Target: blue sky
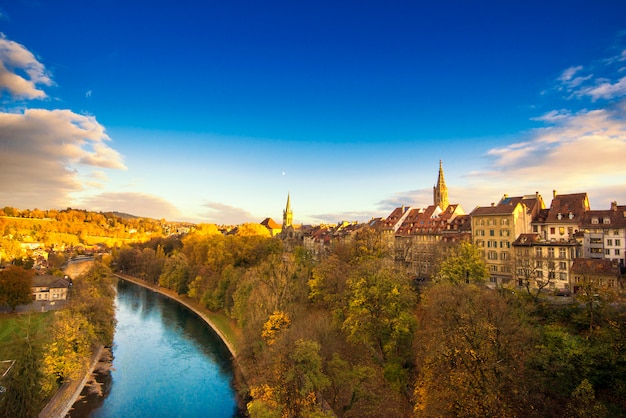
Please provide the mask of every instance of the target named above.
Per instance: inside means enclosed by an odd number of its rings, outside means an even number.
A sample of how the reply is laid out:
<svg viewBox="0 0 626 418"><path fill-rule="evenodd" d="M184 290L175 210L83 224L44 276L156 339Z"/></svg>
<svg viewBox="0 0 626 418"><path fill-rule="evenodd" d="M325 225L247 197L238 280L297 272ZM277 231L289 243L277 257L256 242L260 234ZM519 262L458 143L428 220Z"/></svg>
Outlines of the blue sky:
<svg viewBox="0 0 626 418"><path fill-rule="evenodd" d="M91 2L18 0L0 4L0 206L115 210L162 219L225 223L258 222L268 216L279 221L289 192L296 223L334 222L384 216L398 205L429 206L440 158L443 162L451 200L469 212L477 205L488 205L503 196L541 192L548 205L554 188L560 193L589 192L592 209L608 209L610 201L626 202L626 2L620 1L467 2L363 1L181 1L169 3L139 1L95 0Z"/></svg>

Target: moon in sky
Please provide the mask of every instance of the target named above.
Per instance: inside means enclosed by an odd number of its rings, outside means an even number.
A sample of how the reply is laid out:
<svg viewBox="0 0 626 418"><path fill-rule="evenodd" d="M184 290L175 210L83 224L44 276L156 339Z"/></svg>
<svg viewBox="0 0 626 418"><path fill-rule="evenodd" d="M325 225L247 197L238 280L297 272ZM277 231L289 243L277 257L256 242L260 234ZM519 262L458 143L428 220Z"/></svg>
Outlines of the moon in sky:
<svg viewBox="0 0 626 418"><path fill-rule="evenodd" d="M282 171L282 175L285 176L285 171Z"/></svg>

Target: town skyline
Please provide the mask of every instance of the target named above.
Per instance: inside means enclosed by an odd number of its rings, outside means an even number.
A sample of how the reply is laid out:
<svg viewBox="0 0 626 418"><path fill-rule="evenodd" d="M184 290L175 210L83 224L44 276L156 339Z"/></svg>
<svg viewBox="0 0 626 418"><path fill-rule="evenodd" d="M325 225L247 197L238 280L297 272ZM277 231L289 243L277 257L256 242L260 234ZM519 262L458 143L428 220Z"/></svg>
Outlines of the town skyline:
<svg viewBox="0 0 626 418"><path fill-rule="evenodd" d="M20 1L0 8L0 202L19 209L78 208L95 211L118 211L157 219L220 224L258 223L267 216L279 221L289 193L296 224L332 223L386 217L397 206L425 207L431 204L439 160L443 161L450 202L460 204L466 213L510 195L588 193L592 209L608 209L612 201L626 202L626 27L621 18L626 12L624 2L604 1L591 7L586 2L510 5L495 2L421 6L399 2L377 5L318 3L314 6L271 3L262 8L249 1L239 5L181 3L167 10L140 3L128 5L117 1L97 2L88 10L67 0L54 5Z"/></svg>

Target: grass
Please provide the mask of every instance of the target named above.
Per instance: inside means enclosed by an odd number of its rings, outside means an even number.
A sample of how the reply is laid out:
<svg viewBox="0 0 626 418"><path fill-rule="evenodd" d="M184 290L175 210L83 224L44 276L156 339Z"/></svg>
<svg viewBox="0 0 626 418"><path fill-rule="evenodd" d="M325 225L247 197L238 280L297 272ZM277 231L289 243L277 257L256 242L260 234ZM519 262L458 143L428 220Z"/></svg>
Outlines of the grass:
<svg viewBox="0 0 626 418"><path fill-rule="evenodd" d="M215 327L219 329L222 334L228 341L236 352L240 352L240 346L239 342L241 333L239 328L236 325L233 320L226 315L222 312L212 312L206 309L203 309L204 314L209 318L211 322Z"/></svg>

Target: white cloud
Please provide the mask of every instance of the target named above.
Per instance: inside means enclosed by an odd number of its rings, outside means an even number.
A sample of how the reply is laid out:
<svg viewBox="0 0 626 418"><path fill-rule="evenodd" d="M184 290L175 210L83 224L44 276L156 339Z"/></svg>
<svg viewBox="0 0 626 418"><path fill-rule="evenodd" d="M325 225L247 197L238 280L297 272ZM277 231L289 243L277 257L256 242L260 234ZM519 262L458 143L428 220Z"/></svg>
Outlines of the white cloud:
<svg viewBox="0 0 626 418"><path fill-rule="evenodd" d="M599 80L597 85L584 88L577 92L577 96L588 96L592 98L592 100L605 99L611 99L620 97L626 95L626 77L624 77L612 84L610 80L603 79Z"/></svg>
<svg viewBox="0 0 626 418"><path fill-rule="evenodd" d="M84 189L88 184L80 179L77 168L83 165L100 168L125 169L121 155L106 143L110 140L103 126L98 123L94 117L79 115L68 110L28 109L21 113L8 113L0 112L0 177L2 184L0 191L0 200L17 207L25 208L42 207L66 207L69 194Z"/></svg>
<svg viewBox="0 0 626 418"><path fill-rule="evenodd" d="M43 65L35 57L35 56L22 45L8 39L0 32L0 91L5 90L9 92L14 98L41 99L48 97L45 92L36 86L41 85L51 86L53 83L48 73Z"/></svg>
<svg viewBox="0 0 626 418"><path fill-rule="evenodd" d="M492 167L495 173L481 173L495 188L510 193L513 185L532 185L532 191L520 190L520 195L532 192L536 187L550 190L554 188L581 192L597 188L599 184L607 187L623 185L626 181L626 165L623 160L626 153L626 103L623 102L611 109L586 110L579 113L551 120L552 126L531 131L527 141L489 150L487 154L492 158Z"/></svg>

